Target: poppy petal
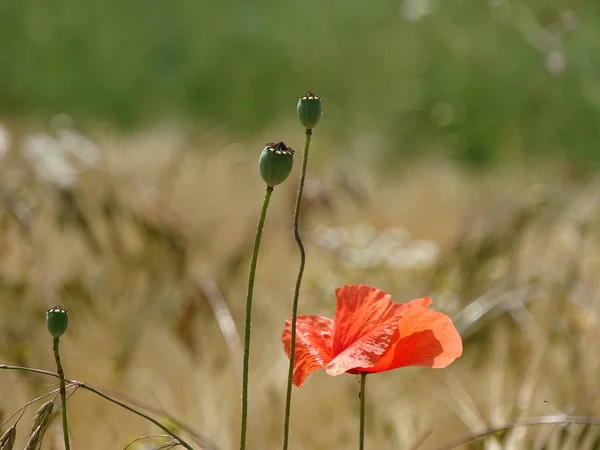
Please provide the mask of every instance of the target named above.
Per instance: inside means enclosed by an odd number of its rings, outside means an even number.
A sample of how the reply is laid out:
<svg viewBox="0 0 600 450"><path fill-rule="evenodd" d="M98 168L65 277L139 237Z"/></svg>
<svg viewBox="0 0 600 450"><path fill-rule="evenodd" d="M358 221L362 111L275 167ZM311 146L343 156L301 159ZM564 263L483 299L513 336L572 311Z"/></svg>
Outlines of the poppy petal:
<svg viewBox="0 0 600 450"><path fill-rule="evenodd" d="M301 387L306 377L311 373L326 366L332 360L333 320L325 317L308 315L300 315L297 317L296 330L296 337L295 360L293 375L293 382L297 387ZM282 336L282 340L286 354L290 358L291 334L291 318L286 321Z"/></svg>
<svg viewBox="0 0 600 450"><path fill-rule="evenodd" d="M333 358L326 367L327 374L334 376L357 369L363 369L372 367L377 364L381 357L386 354L397 326L397 319L393 319L373 329L367 334L363 336Z"/></svg>
<svg viewBox="0 0 600 450"><path fill-rule="evenodd" d="M408 366L424 366L434 368L442 368L447 366L462 354L462 340L451 319L445 314L417 306L405 311L398 323L398 330L395 334L387 353L368 372L378 372Z"/></svg>
<svg viewBox="0 0 600 450"><path fill-rule="evenodd" d="M387 353L398 327L398 322L404 312L414 307L423 309L431 303L431 299L427 297L417 299L405 304L393 303L389 294L381 290L364 285L347 285L336 290L337 302L336 314L334 319L335 329L333 348L334 359L327 365L326 370L329 375L338 375L342 373L358 369L367 371L378 363L381 357Z"/></svg>
<svg viewBox="0 0 600 450"><path fill-rule="evenodd" d="M397 316L397 308L400 304L394 304L389 294L384 291L365 285L345 285L336 290L337 305L334 319L335 325L335 330L333 346L334 354L339 354L366 335L382 326L386 322L390 322L391 332L395 329L392 325L394 317ZM386 329L377 332L387 334Z"/></svg>

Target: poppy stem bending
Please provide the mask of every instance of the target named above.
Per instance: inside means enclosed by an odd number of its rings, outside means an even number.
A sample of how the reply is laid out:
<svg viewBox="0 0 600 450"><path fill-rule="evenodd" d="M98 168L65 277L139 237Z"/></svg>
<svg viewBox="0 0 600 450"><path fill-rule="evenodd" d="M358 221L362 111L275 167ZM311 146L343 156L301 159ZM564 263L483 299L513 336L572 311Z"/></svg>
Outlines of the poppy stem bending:
<svg viewBox="0 0 600 450"><path fill-rule="evenodd" d="M53 350L59 378L60 384L61 412L62 410L62 423L64 443L65 450L70 450L69 429L68 430L66 395L66 385L65 378L60 356L59 349L59 337L53 337Z"/></svg>
<svg viewBox="0 0 600 450"><path fill-rule="evenodd" d="M366 399L365 401L366 387L366 379L367 373L363 372L360 376L360 395L359 393L360 401L360 415L359 438L359 450L364 450L365 425L365 407Z"/></svg>
<svg viewBox="0 0 600 450"><path fill-rule="evenodd" d="M299 219L303 192L306 175L310 144L312 133L312 129L306 129L305 145L303 152L301 173L297 192L293 222L293 226L294 236L300 251L300 264L295 287L292 309L290 353L286 397L286 402L284 420L284 427L283 450L288 450L289 437L293 375L295 363L296 333L297 318L299 294L306 261L306 254L304 246L299 233Z"/></svg>
<svg viewBox="0 0 600 450"><path fill-rule="evenodd" d="M242 412L241 423L240 450L246 450L248 407L248 389L250 348L251 326L252 308L253 292L260 245L270 199L274 188L271 186L267 186L256 233L254 246L249 273L248 285L246 301L245 322L245 338L243 368L242 391Z"/></svg>

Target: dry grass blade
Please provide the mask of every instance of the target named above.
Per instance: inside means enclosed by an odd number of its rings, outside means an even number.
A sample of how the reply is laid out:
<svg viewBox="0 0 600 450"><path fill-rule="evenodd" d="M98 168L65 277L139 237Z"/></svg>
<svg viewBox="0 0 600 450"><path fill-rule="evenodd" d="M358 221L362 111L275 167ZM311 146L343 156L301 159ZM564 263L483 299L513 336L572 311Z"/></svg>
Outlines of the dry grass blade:
<svg viewBox="0 0 600 450"><path fill-rule="evenodd" d="M180 445L178 442L172 441L155 447L154 446L152 450L166 450L174 448Z"/></svg>
<svg viewBox="0 0 600 450"><path fill-rule="evenodd" d="M31 435L39 428L40 430L44 430L50 422L52 418L53 408L54 410L54 405L53 401L48 401L41 406L36 413L31 429L30 434Z"/></svg>
<svg viewBox="0 0 600 450"><path fill-rule="evenodd" d="M556 424L570 424L593 425L600 426L600 417L576 416L554 415L531 417L497 427L489 428L480 433L473 434L441 447L437 450L449 450L461 447L474 441L493 434L509 430L519 427L526 427L539 425Z"/></svg>
<svg viewBox="0 0 600 450"><path fill-rule="evenodd" d="M583 438L579 444L579 450L594 450L600 444L600 440L598 439L599 431L598 427L588 427L587 431L584 435Z"/></svg>
<svg viewBox="0 0 600 450"><path fill-rule="evenodd" d="M528 300L527 296L533 286L528 284L528 285L499 293L497 291L498 286L492 289L470 303L454 318L457 328L460 332L463 339L466 339L476 331L482 327L515 307L515 305L524 305Z"/></svg>
<svg viewBox="0 0 600 450"><path fill-rule="evenodd" d="M45 431L52 418L52 414L54 409L54 405L53 401L49 401L39 407L34 418L30 433L30 436L25 447L25 450L38 450L40 446Z"/></svg>
<svg viewBox="0 0 600 450"><path fill-rule="evenodd" d="M465 425L474 433L479 429L486 427L488 423L484 417L480 412L473 398L471 397L459 378L454 376L449 372L442 383L445 388L445 394L450 400L442 398L442 400L447 401L455 409L457 414ZM498 450L502 447L493 435L492 439L486 443L486 448L490 448L494 450Z"/></svg>
<svg viewBox="0 0 600 450"><path fill-rule="evenodd" d="M42 428L38 427L33 432L29 438L24 449L25 450L38 450L43 434Z"/></svg>
<svg viewBox="0 0 600 450"><path fill-rule="evenodd" d="M135 439L128 444L127 445L123 450L127 450L128 449L136 443L147 439L152 439L163 438L168 439L171 437L168 435L148 435L146 436L142 436Z"/></svg>
<svg viewBox="0 0 600 450"><path fill-rule="evenodd" d="M162 430L180 442L180 445L190 450L193 448L175 433L171 431L155 419L149 416L143 412L136 409L87 384L71 380L66 380L69 384L78 388L82 388L87 391L91 392L104 399L114 404L143 418L157 426ZM58 374L40 369L17 366L11 366L0 364L0 370L14 370L59 378ZM196 434L193 435L206 442L205 448L217 448L208 438L200 437ZM170 418L167 414L165 417Z"/></svg>
<svg viewBox="0 0 600 450"><path fill-rule="evenodd" d="M13 426L5 432L0 439L0 450L12 450L16 439L16 426Z"/></svg>
<svg viewBox="0 0 600 450"><path fill-rule="evenodd" d="M24 235L29 239L32 237L32 230L33 226L32 221L32 212L29 207L14 194L10 192L4 192L2 202L11 215L16 219Z"/></svg>
<svg viewBox="0 0 600 450"><path fill-rule="evenodd" d="M145 403L123 394L109 389L103 389L103 392L110 395L115 398L119 398L138 408L145 410L155 415L158 415L166 419L191 436L204 450L220 450L220 448L207 437L197 433L188 425L170 415L165 411L159 408L157 408L149 404Z"/></svg>
<svg viewBox="0 0 600 450"><path fill-rule="evenodd" d="M58 393L58 389L53 389L53 390L45 394L37 396L22 406L11 415L5 420L0 423L0 428L2 427L12 419L16 416L20 414L22 418L25 411L30 405L39 401L44 398ZM73 386L71 385L69 388ZM17 421L21 419L19 418Z"/></svg>
<svg viewBox="0 0 600 450"><path fill-rule="evenodd" d="M243 348L241 340L235 326L235 322L222 294L215 280L206 276L197 276L194 281L199 289L204 293L210 304L220 328L229 352L232 364L236 371L236 375L240 380L242 371L241 362L243 358Z"/></svg>
<svg viewBox="0 0 600 450"><path fill-rule="evenodd" d="M518 404L521 410L519 419L523 419L527 413L527 405L531 404L534 395L535 389L541 375L540 368L545 351L545 345L541 338L537 344L526 371L524 375L518 395ZM523 427L514 427L505 439L505 444L507 448L518 448L526 445L527 439L527 428Z"/></svg>

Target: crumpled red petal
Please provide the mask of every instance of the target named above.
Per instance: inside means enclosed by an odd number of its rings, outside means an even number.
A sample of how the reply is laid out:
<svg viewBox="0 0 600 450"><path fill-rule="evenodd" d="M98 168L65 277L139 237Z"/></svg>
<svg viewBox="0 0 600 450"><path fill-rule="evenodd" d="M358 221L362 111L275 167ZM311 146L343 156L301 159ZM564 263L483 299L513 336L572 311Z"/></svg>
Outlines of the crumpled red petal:
<svg viewBox="0 0 600 450"><path fill-rule="evenodd" d="M336 314L334 320L335 331L333 346L333 360L327 365L326 370L329 375L337 375L350 371L366 371L377 364L382 356L386 354L398 327L398 322L403 313L415 306L422 308L430 304L432 300L427 297L404 304L393 303L389 294L383 291L364 285L347 285L336 290L337 302Z"/></svg>
<svg viewBox="0 0 600 450"><path fill-rule="evenodd" d="M434 368L442 368L447 366L462 354L462 340L448 315L417 306L405 311L398 323L398 329L393 337L387 353L372 367L367 371L372 372L385 371L407 366L424 366Z"/></svg>
<svg viewBox="0 0 600 450"><path fill-rule="evenodd" d="M335 354L339 354L384 322L394 317L395 313L394 305L391 300L391 296L384 291L364 285L345 285L336 290L337 305L334 319L335 329L333 349Z"/></svg>
<svg viewBox="0 0 600 450"><path fill-rule="evenodd" d="M297 317L296 334L295 362L293 373L293 382L299 389L308 375L313 372L326 366L332 360L333 320L325 317L308 315L300 315ZM288 359L290 355L291 335L291 318L286 321L282 336L282 340Z"/></svg>

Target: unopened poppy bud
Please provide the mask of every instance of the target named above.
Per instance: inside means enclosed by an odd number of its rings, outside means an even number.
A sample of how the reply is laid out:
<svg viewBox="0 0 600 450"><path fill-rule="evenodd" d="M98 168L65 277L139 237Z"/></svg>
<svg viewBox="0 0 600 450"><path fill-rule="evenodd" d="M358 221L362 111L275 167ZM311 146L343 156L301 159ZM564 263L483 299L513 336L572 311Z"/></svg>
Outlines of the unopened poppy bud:
<svg viewBox="0 0 600 450"><path fill-rule="evenodd" d="M318 123L322 114L322 99L309 91L304 96L299 99L297 107L297 111L299 119L303 126L308 130L312 130Z"/></svg>
<svg viewBox="0 0 600 450"><path fill-rule="evenodd" d="M47 311L46 316L46 320L47 328L49 332L53 337L57 338L62 336L66 330L68 326L68 318L69 320L68 312L59 306L55 306Z"/></svg>
<svg viewBox="0 0 600 450"><path fill-rule="evenodd" d="M294 150L282 142L272 143L267 143L259 159L259 166L261 177L270 188L281 183L288 177L291 172L293 165L293 160Z"/></svg>

